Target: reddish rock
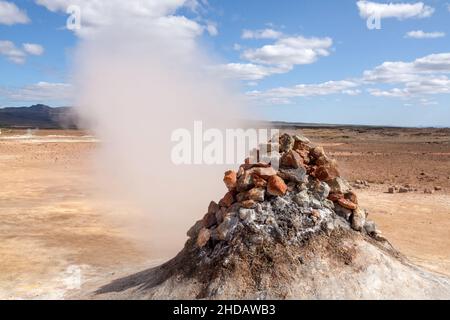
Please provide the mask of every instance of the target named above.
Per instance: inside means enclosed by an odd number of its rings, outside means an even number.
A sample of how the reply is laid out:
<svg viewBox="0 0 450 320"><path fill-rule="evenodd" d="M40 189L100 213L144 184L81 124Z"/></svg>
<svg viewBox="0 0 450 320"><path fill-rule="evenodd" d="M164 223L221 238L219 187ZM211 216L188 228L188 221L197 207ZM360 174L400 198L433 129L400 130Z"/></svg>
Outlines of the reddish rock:
<svg viewBox="0 0 450 320"><path fill-rule="evenodd" d="M344 198L341 198L337 200L338 204L343 207L350 210L354 210L357 209L358 206L354 203Z"/></svg>
<svg viewBox="0 0 450 320"><path fill-rule="evenodd" d="M219 205L223 207L229 207L233 204L235 200L234 201L234 196L232 192L227 192L224 197L220 200Z"/></svg>
<svg viewBox="0 0 450 320"><path fill-rule="evenodd" d="M283 179L276 175L269 177L267 188L267 192L272 195L275 196L282 196L286 194L288 188Z"/></svg>
<svg viewBox="0 0 450 320"><path fill-rule="evenodd" d="M346 199L354 203L354 204L358 204L358 201L356 193L352 191L350 191L344 195L345 199Z"/></svg>
<svg viewBox="0 0 450 320"><path fill-rule="evenodd" d="M239 178L237 182L237 186L236 189L238 192L243 192L247 191L252 188L254 184L253 185L252 171L253 169L245 171L244 172Z"/></svg>
<svg viewBox="0 0 450 320"><path fill-rule="evenodd" d="M329 200L335 202L342 198L344 198L344 195L339 193L330 193L328 197Z"/></svg>
<svg viewBox="0 0 450 320"><path fill-rule="evenodd" d="M267 181L255 173L253 173L252 176L254 186L258 188L265 188L267 185Z"/></svg>
<svg viewBox="0 0 450 320"><path fill-rule="evenodd" d="M241 207L248 209L251 209L255 207L256 206L256 202L253 200L246 200L241 202L240 203Z"/></svg>
<svg viewBox="0 0 450 320"><path fill-rule="evenodd" d="M239 167L243 168L245 170L249 170L253 168L266 168L272 166L268 163L264 162L257 162L259 163L254 163L244 164Z"/></svg>
<svg viewBox="0 0 450 320"><path fill-rule="evenodd" d="M208 207L208 213L215 214L220 208L220 207L216 202L212 201L211 201Z"/></svg>
<svg viewBox="0 0 450 320"><path fill-rule="evenodd" d="M326 164L328 165L322 165L317 167L315 170L313 174L315 177L321 181L329 181L334 179L340 176L339 172L336 167L330 164Z"/></svg>
<svg viewBox="0 0 450 320"><path fill-rule="evenodd" d="M246 199L247 200L251 200L255 201L262 202L264 201L265 191L265 189L261 188L253 188L247 192Z"/></svg>
<svg viewBox="0 0 450 320"><path fill-rule="evenodd" d="M283 168L291 168L296 169L302 166L303 166L303 160L299 153L293 150L289 150L291 151L287 152L281 157L280 162L280 166Z"/></svg>
<svg viewBox="0 0 450 320"><path fill-rule="evenodd" d="M230 170L226 172L225 173L223 180L228 190L233 190L236 188L237 182L237 174L235 171L231 170Z"/></svg>
<svg viewBox="0 0 450 320"><path fill-rule="evenodd" d="M203 224L204 227L209 228L217 223L216 216L215 212L213 213L209 213L205 214L205 215L202 220Z"/></svg>
<svg viewBox="0 0 450 320"><path fill-rule="evenodd" d="M268 167L266 168L255 168L251 169L252 171L252 173L256 174L264 179L267 179L277 174L276 170L272 167Z"/></svg>
<svg viewBox="0 0 450 320"><path fill-rule="evenodd" d="M197 243L197 246L201 248L205 246L209 240L211 236L211 234L210 230L206 228L202 228L199 232L196 243Z"/></svg>

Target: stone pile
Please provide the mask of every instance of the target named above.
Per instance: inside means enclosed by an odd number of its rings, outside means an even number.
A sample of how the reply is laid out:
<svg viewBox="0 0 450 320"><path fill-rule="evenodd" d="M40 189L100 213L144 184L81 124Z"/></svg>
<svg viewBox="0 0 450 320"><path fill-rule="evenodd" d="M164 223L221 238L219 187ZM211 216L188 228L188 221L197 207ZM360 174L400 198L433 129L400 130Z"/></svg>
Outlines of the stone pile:
<svg viewBox="0 0 450 320"><path fill-rule="evenodd" d="M236 171L226 171L223 180L228 191L218 203L211 202L204 217L195 224L188 232L188 236L198 247L218 252L237 237L248 245L260 245L266 242L278 242L289 244L302 241L313 233L324 232L329 233L338 227L363 233L381 241L385 240L373 222L368 219L368 213L359 206L357 196L348 182L342 178L336 161L327 156L322 147L313 145L305 136L284 134L278 137L279 159L279 170L274 169L270 163L261 162L251 163L248 158Z"/></svg>

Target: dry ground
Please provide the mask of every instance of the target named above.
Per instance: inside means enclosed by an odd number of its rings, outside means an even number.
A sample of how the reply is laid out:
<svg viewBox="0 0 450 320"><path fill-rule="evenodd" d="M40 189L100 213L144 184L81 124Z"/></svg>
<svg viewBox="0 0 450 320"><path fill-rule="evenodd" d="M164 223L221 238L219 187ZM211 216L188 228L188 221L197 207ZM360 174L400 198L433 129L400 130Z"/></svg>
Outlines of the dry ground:
<svg viewBox="0 0 450 320"><path fill-rule="evenodd" d="M79 131L41 131L33 133L39 137L15 139L11 138L26 132L3 130L0 141L0 257L0 298L62 298L76 292L78 273L85 287L91 288L109 278L115 278L120 274L127 274L141 269L149 263L150 254L119 226L106 218L106 212L126 210L114 199L100 197L92 180L93 174L89 159L98 144L95 140ZM390 129L336 128L332 129L305 129L304 133L317 143L323 144L328 152L338 159L344 176L350 180L362 179L369 181L371 187L358 191L361 205L369 210L371 218L377 222L384 233L397 248L415 262L432 270L450 275L450 131L442 129ZM403 194L387 194L387 187L392 184L410 184L417 188L418 192ZM437 186L444 188L431 195L425 195L422 189Z"/></svg>

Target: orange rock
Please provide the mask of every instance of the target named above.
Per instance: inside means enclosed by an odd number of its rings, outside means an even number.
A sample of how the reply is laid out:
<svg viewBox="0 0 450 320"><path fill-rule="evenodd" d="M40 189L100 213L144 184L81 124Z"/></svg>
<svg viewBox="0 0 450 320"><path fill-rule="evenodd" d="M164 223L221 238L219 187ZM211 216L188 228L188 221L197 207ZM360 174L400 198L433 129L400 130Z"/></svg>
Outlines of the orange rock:
<svg viewBox="0 0 450 320"><path fill-rule="evenodd" d="M359 207L356 204L344 198L339 198L337 201L339 205L347 209L351 210L355 210Z"/></svg>
<svg viewBox="0 0 450 320"><path fill-rule="evenodd" d="M236 188L237 180L237 175L235 171L231 170L227 171L226 170L223 180L228 190L233 190Z"/></svg>
<svg viewBox="0 0 450 320"><path fill-rule="evenodd" d="M252 176L253 182L255 186L255 187L260 188L265 188L267 185L267 181L255 173L253 173Z"/></svg>
<svg viewBox="0 0 450 320"><path fill-rule="evenodd" d="M303 160L299 153L293 150L290 150L290 151L284 154L283 155L280 159L280 166L283 168L291 168L296 169L302 166L303 164Z"/></svg>
<svg viewBox="0 0 450 320"><path fill-rule="evenodd" d="M326 164L328 165L322 165L316 168L314 172L314 176L321 181L329 181L334 179L340 176L339 172L336 167L330 164Z"/></svg>
<svg viewBox="0 0 450 320"><path fill-rule="evenodd" d="M262 167L259 167L251 169L251 173L255 173L256 174L264 179L268 179L268 178L276 175L277 174L276 170L272 167L265 167L267 168Z"/></svg>
<svg viewBox="0 0 450 320"><path fill-rule="evenodd" d="M205 246L209 240L211 236L211 234L210 230L206 228L202 228L199 232L196 243L197 243L197 246L201 248Z"/></svg>
<svg viewBox="0 0 450 320"><path fill-rule="evenodd" d="M223 207L229 207L233 204L235 200L234 201L234 196L232 192L227 192L224 197L219 201L219 205Z"/></svg>
<svg viewBox="0 0 450 320"><path fill-rule="evenodd" d="M264 201L265 191L263 188L254 188L248 191L246 197L248 198L245 200L251 200L255 201L262 202Z"/></svg>
<svg viewBox="0 0 450 320"><path fill-rule="evenodd" d="M272 195L277 196L282 196L286 194L288 188L283 179L276 175L269 177L267 188L267 192Z"/></svg>
<svg viewBox="0 0 450 320"><path fill-rule="evenodd" d="M256 202L253 200L246 200L241 202L240 203L240 204L243 208L250 209L255 207L256 206Z"/></svg>

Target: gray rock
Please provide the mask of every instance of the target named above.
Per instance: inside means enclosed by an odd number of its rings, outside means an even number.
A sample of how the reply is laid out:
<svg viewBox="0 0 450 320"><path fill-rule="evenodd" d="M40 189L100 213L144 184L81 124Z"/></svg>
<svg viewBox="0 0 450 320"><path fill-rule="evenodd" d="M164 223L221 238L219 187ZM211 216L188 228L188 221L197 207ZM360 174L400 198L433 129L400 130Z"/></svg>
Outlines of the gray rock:
<svg viewBox="0 0 450 320"><path fill-rule="evenodd" d="M308 191L304 191L297 193L293 198L294 202L298 204L300 206L305 208L309 206L310 202L310 198L308 193L306 192Z"/></svg>
<svg viewBox="0 0 450 320"><path fill-rule="evenodd" d="M219 240L229 240L231 237L231 235L238 223L238 217L228 216L226 217L225 217L222 223L218 226L216 230L217 232L217 236Z"/></svg>
<svg viewBox="0 0 450 320"><path fill-rule="evenodd" d="M335 204L335 209L336 214L342 217L346 220L349 221L351 216L353 213L352 211L337 204Z"/></svg>
<svg viewBox="0 0 450 320"><path fill-rule="evenodd" d="M324 200L325 198L326 200L329 195L331 189L328 184L324 182L320 182L318 186L315 188L315 192L319 199Z"/></svg>
<svg viewBox="0 0 450 320"><path fill-rule="evenodd" d="M306 175L306 171L304 167L300 167L296 169L280 169L279 174L279 176L283 178L285 180L294 182L299 184L305 182Z"/></svg>
<svg viewBox="0 0 450 320"><path fill-rule="evenodd" d="M377 230L376 223L370 220L366 220L364 226L365 231L366 231L369 235L376 234Z"/></svg>
<svg viewBox="0 0 450 320"><path fill-rule="evenodd" d="M333 193L340 193L344 194L349 192L351 189L351 187L348 182L343 179L339 177L338 177L334 179L328 182L327 182L330 187L330 192Z"/></svg>
<svg viewBox="0 0 450 320"><path fill-rule="evenodd" d="M247 222L251 222L255 220L256 218L256 211L253 209L249 209L241 208L239 211L239 215L240 219L245 221Z"/></svg>
<svg viewBox="0 0 450 320"><path fill-rule="evenodd" d="M362 231L363 229L364 228L366 215L364 211L358 208L355 210L354 210L351 221L351 228L357 231Z"/></svg>
<svg viewBox="0 0 450 320"><path fill-rule="evenodd" d="M310 198L310 206L314 209L321 209L323 207L321 201L315 198Z"/></svg>
<svg viewBox="0 0 450 320"><path fill-rule="evenodd" d="M286 152L291 151L294 145L294 138L293 138L288 134L284 134L280 137L279 141L280 145L280 152Z"/></svg>
<svg viewBox="0 0 450 320"><path fill-rule="evenodd" d="M302 135L295 135L293 136L294 140L294 141L303 143L304 144L309 144L310 142L310 140L304 136Z"/></svg>
<svg viewBox="0 0 450 320"><path fill-rule="evenodd" d="M324 207L328 208L332 210L336 207L335 206L334 203L330 200L328 199L326 199L322 201L323 208Z"/></svg>

